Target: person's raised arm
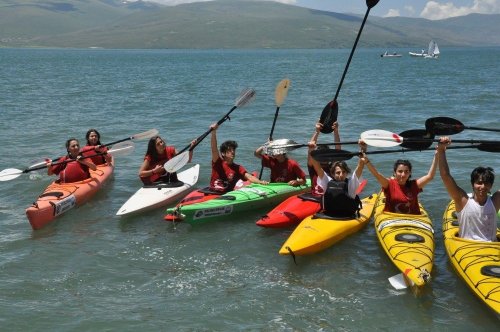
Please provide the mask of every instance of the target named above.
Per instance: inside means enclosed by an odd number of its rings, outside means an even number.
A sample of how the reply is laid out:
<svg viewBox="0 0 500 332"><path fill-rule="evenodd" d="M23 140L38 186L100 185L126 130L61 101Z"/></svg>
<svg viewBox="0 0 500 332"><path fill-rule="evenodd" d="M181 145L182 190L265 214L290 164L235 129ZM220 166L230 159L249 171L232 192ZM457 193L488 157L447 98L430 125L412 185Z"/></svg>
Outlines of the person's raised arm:
<svg viewBox="0 0 500 332"><path fill-rule="evenodd" d="M437 150L433 157L433 159L431 165L427 174L419 178L416 182L419 188L423 188L426 185L434 178L436 171L438 163L438 159L439 157L437 152Z"/></svg>
<svg viewBox="0 0 500 332"><path fill-rule="evenodd" d="M317 122L315 126L315 131L313 134L309 143L308 152L308 156L307 165L309 166L313 166L312 162L312 158L310 153L315 149L318 137L320 133L322 126L323 125L319 122Z"/></svg>
<svg viewBox="0 0 500 332"><path fill-rule="evenodd" d="M461 188L457 184L454 179L451 175L448 164L446 156L446 147L451 144L451 140L447 137L442 137L437 147L438 161L439 169L441 178L446 189L451 199L455 202L455 206L457 211L461 211L467 202L468 196L466 192Z"/></svg>
<svg viewBox="0 0 500 332"><path fill-rule="evenodd" d="M389 180L384 176L380 173L379 173L375 167L370 161L367 157L365 153L366 151L366 143L362 140L359 141L360 146L364 144L364 149L365 149L362 153L360 159L376 179L379 183L381 187L385 189L388 188L389 182Z"/></svg>
<svg viewBox="0 0 500 332"><path fill-rule="evenodd" d="M334 122L332 126L334 138L334 143L338 143L341 142L340 138L339 129L339 125L337 121L335 122ZM337 150L341 150L341 144L335 144L335 149Z"/></svg>
<svg viewBox="0 0 500 332"><path fill-rule="evenodd" d="M362 154L363 154L366 152L367 148L367 146L365 142L361 140L359 140L358 144L360 148L360 154L361 154L358 159L358 163L356 168L354 172L356 176L358 179L361 178L365 164L365 160L362 158Z"/></svg>
<svg viewBox="0 0 500 332"><path fill-rule="evenodd" d="M257 148L254 152L254 156L257 158L262 159L263 156L262 156L264 148L264 146L261 146Z"/></svg>
<svg viewBox="0 0 500 332"><path fill-rule="evenodd" d="M211 148L212 162L216 162L220 157L218 149L217 140L217 136L216 132L218 127L219 126L215 123L210 126L211 132Z"/></svg>

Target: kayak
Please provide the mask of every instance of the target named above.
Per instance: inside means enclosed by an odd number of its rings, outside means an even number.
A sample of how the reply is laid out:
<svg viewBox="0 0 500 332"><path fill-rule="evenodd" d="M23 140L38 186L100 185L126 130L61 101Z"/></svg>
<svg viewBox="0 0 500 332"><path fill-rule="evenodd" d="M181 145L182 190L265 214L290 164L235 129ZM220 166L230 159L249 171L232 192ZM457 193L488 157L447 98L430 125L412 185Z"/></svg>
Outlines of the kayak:
<svg viewBox="0 0 500 332"><path fill-rule="evenodd" d="M279 254L284 255L292 254L293 255L303 255L312 254L324 250L348 236L362 229L369 221L372 215L377 198L377 194L373 194L363 199L359 217L349 218L335 218L319 213L306 217L295 229L279 250Z"/></svg>
<svg viewBox="0 0 500 332"><path fill-rule="evenodd" d="M434 232L431 221L427 213L420 203L420 215L384 212L385 202L385 196L380 194L375 205L374 223L377 236L380 243L389 258L401 272L410 285L422 286L429 282L433 265L434 249Z"/></svg>
<svg viewBox="0 0 500 332"><path fill-rule="evenodd" d="M251 184L206 201L167 209L167 214L177 214L181 220L194 224L220 219L233 215L231 214L277 205L283 200L295 194L308 191L310 188L310 180L307 180L306 185L295 187L291 186L286 183L271 183L267 185L255 184Z"/></svg>
<svg viewBox="0 0 500 332"><path fill-rule="evenodd" d="M500 314L500 242L486 242L463 239L458 237L458 222L455 211L455 205L452 200L448 205L443 216L443 235L445 247L449 260L456 272L465 282L470 289L489 307L498 314ZM500 230L497 229L497 239L500 241Z"/></svg>
<svg viewBox="0 0 500 332"><path fill-rule="evenodd" d="M174 208L167 210L167 213L164 217L165 220L170 221L181 221L182 219L179 212L181 207L188 205L204 202L218 197L222 195L221 193L211 190L210 187L205 187L191 192L180 201ZM245 181L239 180L235 187L237 190L251 183L249 181ZM257 176L256 172L252 172L252 175Z"/></svg>
<svg viewBox="0 0 500 332"><path fill-rule="evenodd" d="M31 206L26 209L26 215L33 229L36 230L41 228L51 222L57 217L76 206L80 206L94 196L110 178L113 173L114 167L114 162L109 164L97 165L96 171L90 170L91 177L82 181L70 183L60 183L56 180L50 184Z"/></svg>
<svg viewBox="0 0 500 332"><path fill-rule="evenodd" d="M314 196L310 193L303 193L305 194L296 195L289 197L269 212L256 222L257 225L262 227L275 228L295 226L300 223L303 219L320 211L321 207L321 202L320 204L321 197Z"/></svg>
<svg viewBox="0 0 500 332"><path fill-rule="evenodd" d="M198 180L200 167L199 164L195 164L195 165L177 174L178 181L170 183L164 183L160 182L152 185L146 185L138 190L121 206L116 215L121 216L134 213L142 212L163 206L176 201L191 191Z"/></svg>

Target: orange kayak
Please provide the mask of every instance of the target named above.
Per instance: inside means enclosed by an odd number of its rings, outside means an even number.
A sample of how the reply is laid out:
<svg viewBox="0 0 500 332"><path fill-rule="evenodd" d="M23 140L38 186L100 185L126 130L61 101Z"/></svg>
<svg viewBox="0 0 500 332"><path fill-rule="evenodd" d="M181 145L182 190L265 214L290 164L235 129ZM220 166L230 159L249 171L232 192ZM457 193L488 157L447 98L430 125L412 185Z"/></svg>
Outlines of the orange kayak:
<svg viewBox="0 0 500 332"><path fill-rule="evenodd" d="M91 177L85 180L71 183L59 183L55 181L50 184L31 206L26 209L26 215L33 229L36 230L41 228L51 222L57 217L76 206L82 205L97 193L113 173L114 167L114 163L109 164L99 165L95 171L90 170Z"/></svg>

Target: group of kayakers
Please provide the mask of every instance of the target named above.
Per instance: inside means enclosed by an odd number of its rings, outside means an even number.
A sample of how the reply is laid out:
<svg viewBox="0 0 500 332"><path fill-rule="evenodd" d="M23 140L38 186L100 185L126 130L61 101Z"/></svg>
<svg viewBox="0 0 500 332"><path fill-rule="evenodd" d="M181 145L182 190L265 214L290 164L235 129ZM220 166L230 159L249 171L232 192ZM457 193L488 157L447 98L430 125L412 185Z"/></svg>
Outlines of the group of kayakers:
<svg viewBox="0 0 500 332"><path fill-rule="evenodd" d="M362 173L365 166L380 184L385 195L385 211L406 214L420 214L418 195L433 178L438 167L443 182L450 196L455 203L459 225L459 236L473 240L496 241L497 221L497 213L500 208L500 190L490 195L495 176L493 170L487 167L477 167L471 174L472 196L468 195L466 191L458 186L450 173L446 157L446 147L452 143L450 137L442 137L438 144L428 173L417 179L411 179L412 165L408 160L397 160L394 164L392 177L386 177L377 171L366 155L367 145L361 140L359 141L360 153L357 165L353 173L343 160L329 164L318 162L311 157L311 152L317 149L317 139L323 125L317 122L315 131L308 145L308 172L312 183L311 194L322 202L323 213L336 217L353 216L360 208L360 201L356 193L362 179ZM100 144L100 133L95 129L91 129L86 133L87 145L80 149L78 139L70 138L66 143L67 155L54 162L47 160L48 175L58 174L60 183L80 181L90 177L90 170L95 170L97 165L111 162L111 156L106 154L107 147ZM218 148L217 137L218 123L210 125L212 169L210 183L210 191L220 194L233 190L239 180L266 185L270 182L260 179L235 162L237 142L230 140L223 142ZM154 136L149 141L144 160L139 170L139 176L143 183L147 185L160 181L168 182L177 181L176 173L168 173L162 165L179 153L173 146L167 146L165 141L159 136ZM305 185L306 175L297 162L286 155L286 150L270 150L269 154L264 153L264 146L255 149L254 155L261 160L262 166L270 169L270 181L287 183L292 186ZM339 123L335 122L332 126L335 148L340 151ZM190 162L194 151L190 148L189 157ZM197 140L192 140L191 147L195 146Z"/></svg>

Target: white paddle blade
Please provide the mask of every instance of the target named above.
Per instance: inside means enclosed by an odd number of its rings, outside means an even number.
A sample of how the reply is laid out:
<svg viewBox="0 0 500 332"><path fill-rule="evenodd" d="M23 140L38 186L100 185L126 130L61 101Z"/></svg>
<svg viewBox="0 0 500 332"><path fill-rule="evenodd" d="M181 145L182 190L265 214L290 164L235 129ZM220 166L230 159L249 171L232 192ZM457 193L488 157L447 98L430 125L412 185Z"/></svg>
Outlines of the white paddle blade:
<svg viewBox="0 0 500 332"><path fill-rule="evenodd" d="M16 178L20 176L23 172L22 170L11 168L7 168L9 169L2 170L0 173L0 181L8 181Z"/></svg>
<svg viewBox="0 0 500 332"><path fill-rule="evenodd" d="M388 279L390 283L394 289L399 290L405 289L410 286L413 286L414 284L412 281L405 277L403 273L401 273L396 275L389 278Z"/></svg>
<svg viewBox="0 0 500 332"><path fill-rule="evenodd" d="M233 106L242 107L243 107L249 103L255 98L255 94L256 94L255 90L251 88L247 88L243 90L242 91L237 99L236 98L235 105Z"/></svg>
<svg viewBox="0 0 500 332"><path fill-rule="evenodd" d="M135 144L132 142L123 142L114 145L113 148L108 150L107 153L113 156L113 157L127 155L133 152L135 148Z"/></svg>
<svg viewBox="0 0 500 332"><path fill-rule="evenodd" d="M276 88L275 93L275 102L277 107L280 107L283 103L287 95L289 87L290 87L291 83L289 79L283 79L283 80L279 82Z"/></svg>
<svg viewBox="0 0 500 332"><path fill-rule="evenodd" d="M154 136L158 135L159 131L156 129L150 129L150 130L137 134L133 135L131 138L131 139L136 140L141 140L150 138Z"/></svg>
<svg viewBox="0 0 500 332"><path fill-rule="evenodd" d="M164 164L164 168L168 173L172 173L175 172L180 169L188 163L189 159L189 151L186 151L174 157L168 161Z"/></svg>
<svg viewBox="0 0 500 332"><path fill-rule="evenodd" d="M390 147L399 146L403 141L403 137L389 131L383 130L373 129L375 130L364 131L359 137L368 145L378 147Z"/></svg>

